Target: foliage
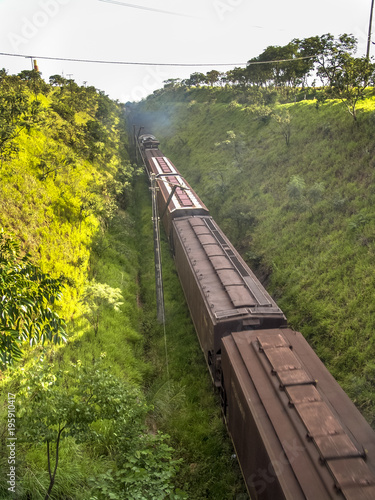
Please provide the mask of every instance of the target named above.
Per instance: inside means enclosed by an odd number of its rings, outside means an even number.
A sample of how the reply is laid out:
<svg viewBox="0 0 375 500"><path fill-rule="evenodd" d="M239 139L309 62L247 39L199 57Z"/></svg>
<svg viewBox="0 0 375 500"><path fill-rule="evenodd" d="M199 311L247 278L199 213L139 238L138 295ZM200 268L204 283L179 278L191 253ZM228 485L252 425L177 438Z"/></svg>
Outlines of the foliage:
<svg viewBox="0 0 375 500"><path fill-rule="evenodd" d="M305 92L312 97L292 104L251 104L239 101L237 89L223 90L223 99L212 103L211 95L219 96L222 89L185 91L185 97L169 102L167 95L153 96L136 107L139 114L152 108L156 117L159 106L163 111L163 120L152 121L146 113L143 121L161 142L165 154L176 161L179 169L209 208L214 217L252 266L282 308L291 326L302 331L329 369L353 399L371 424L375 426L375 401L371 394L372 372L370 366L375 355L373 306L375 298L372 284L374 244L375 240L373 134L375 99L371 96L357 102L357 127L353 128L349 114L344 112L340 100L326 100L317 108L314 92ZM271 116L273 112L281 114L288 110L293 120L293 137L287 149L281 141L275 141L275 123ZM228 127L238 136L242 132L245 142L240 171L233 169L234 152L232 147L215 147L215 143L227 140ZM241 230L236 229L238 215L240 211L253 217L255 224L240 221ZM178 130L178 139L169 133L171 129ZM192 97L196 103L193 107L187 106ZM227 106L235 99L239 105Z"/></svg>
<svg viewBox="0 0 375 500"><path fill-rule="evenodd" d="M293 40L284 46L268 46L260 55L249 60L245 68L236 67L224 73L212 70L206 74L194 73L184 80L167 80L163 89L154 92L152 99L165 94L171 101L184 102L188 97L191 102L199 96L200 102L218 98L220 102L246 104L262 107L275 104L277 102L290 103L313 97L317 99L317 106L327 99L340 99L346 106L353 119L357 121L358 102L372 95L375 72L375 65L365 58L355 57L357 41L353 35L343 34L336 38L332 34L328 33L323 35ZM272 116L280 126L288 146L290 135L290 125L287 117L276 113ZM316 78L321 79L322 87L316 89ZM308 88L309 80L314 77L312 87ZM268 117L264 114L263 119Z"/></svg>
<svg viewBox="0 0 375 500"><path fill-rule="evenodd" d="M274 112L270 115L276 122L280 128L280 129L285 140L287 146L288 146L290 142L291 130L291 116L289 110L290 109L284 109L280 111L282 112Z"/></svg>
<svg viewBox="0 0 375 500"><path fill-rule="evenodd" d="M31 75L14 76L2 71L0 81L0 95L4 108L2 115L7 125L14 127L13 131L5 145L1 170L0 201L0 226L8 227L15 233L22 243L25 253L29 252L44 272L58 276L62 274L67 277L64 299L58 306L59 312L68 320L81 314L82 303L79 299L87 277L90 249L95 234L99 226L108 226L113 220L120 199L124 206L130 202L131 180L133 169L128 160L126 131L122 106L113 102L106 96L91 87L81 87L69 80L51 79L59 83L36 95L31 87ZM103 149L91 147L92 138L88 137L86 123L96 121L104 139ZM31 112L32 106L38 106L34 121Z"/></svg>
<svg viewBox="0 0 375 500"><path fill-rule="evenodd" d="M17 399L19 408L17 421L21 440L28 443L46 443L47 464L50 481L45 499L49 498L55 481L58 468L60 449L64 437L71 436L79 443L90 443L93 447L106 443L117 456L118 469L112 473L108 472L99 476L99 491L110 495L102 498L165 498L166 493L171 493L170 480L175 473L176 462L172 458L172 450L166 443L166 437L161 435L151 437L147 433L143 423L147 411L147 407L136 389L125 385L106 371L101 369L99 364L89 367L85 367L78 363L69 370L52 371L52 367L37 368L28 380L22 380ZM103 485L103 476L111 477L110 481ZM93 477L92 481L96 487L97 480ZM51 459L53 449L55 458ZM116 490L120 496L113 495ZM108 424L111 431L108 435Z"/></svg>
<svg viewBox="0 0 375 500"><path fill-rule="evenodd" d="M181 489L174 490L171 480L174 476L179 462L173 459L173 449L168 445L166 436L161 433L153 435L143 433L138 439L132 439L132 453L124 454L123 461L117 470L109 470L90 480L95 492L95 499L104 500L110 499L119 500L160 500L168 499L173 500L187 500L187 496Z"/></svg>
<svg viewBox="0 0 375 500"><path fill-rule="evenodd" d="M305 188L305 184L304 179L297 175L293 175L287 187L288 194L291 199L294 200L298 200L298 201L302 199L304 190Z"/></svg>
<svg viewBox="0 0 375 500"><path fill-rule="evenodd" d="M352 58L348 54L344 54L341 59L340 69L337 73L333 82L327 90L328 97L341 99L346 105L349 112L355 121L357 121L357 102L367 97L371 94L368 90L369 85L372 85L374 81L375 65L370 63L366 58Z"/></svg>
<svg viewBox="0 0 375 500"><path fill-rule="evenodd" d="M11 159L18 150L17 146L13 140L18 137L23 129L28 130L40 120L40 101L37 99L30 100L28 93L18 79L10 79L4 75L0 80L0 156L2 161Z"/></svg>
<svg viewBox="0 0 375 500"><path fill-rule="evenodd" d="M31 345L41 342L43 345L46 340L52 341L56 344L66 340L65 322L49 307L61 298L61 292L64 285L64 278L55 279L41 272L40 268L32 263L29 255L20 256L20 244L12 234L6 234L2 228L0 234L0 328L1 332L0 343L0 357L2 368L21 358L22 354L21 344L26 341Z"/></svg>
<svg viewBox="0 0 375 500"><path fill-rule="evenodd" d="M95 335L97 335L99 326L99 322L105 307L109 307L115 311L118 311L123 302L119 301L123 298L120 288L114 288L105 283L99 283L93 280L86 286L82 299L87 309L86 314L90 322L94 328Z"/></svg>
<svg viewBox="0 0 375 500"><path fill-rule="evenodd" d="M323 96L327 98L341 99L346 105L349 112L355 121L357 120L357 105L358 101L363 99L370 94L367 90L374 80L375 65L364 57L355 59L354 55L357 45L357 41L354 36L345 34L341 35L336 39L330 34L326 34L319 37L317 36L308 38L298 42L303 53L310 56L314 55L316 59L317 75L320 78L325 89Z"/></svg>
<svg viewBox="0 0 375 500"><path fill-rule="evenodd" d="M173 483L178 464L167 435L150 431L144 424L148 408L138 387L152 368L142 359L143 343L139 330L141 314L137 284L138 256L134 241L135 227L131 217L119 210L119 204L125 209L132 201L132 178L134 170L129 161L123 107L91 87L80 87L72 81L53 77L50 86L38 89L44 94L37 94L41 119L27 128L18 128L13 140L14 154L4 159L1 172L2 182L0 187L1 225L14 229L24 256L28 251L44 275L66 276L64 302L55 306L69 321L69 342L61 349L38 346L25 351L22 362L4 373L0 381L1 395L11 391L18 394L18 448L19 452L17 494L19 498L71 498L147 498L187 498ZM3 86L24 92L26 102L33 102L38 91L31 81L34 75L8 76L4 71L1 76ZM91 305L90 319L97 318L98 342L84 315L87 304ZM6 409L0 405L0 438L3 446L5 438L3 413ZM6 476L0 479L0 497L7 498ZM93 292L83 300L89 273ZM1 446L0 466L6 465L5 447ZM109 481L101 477L108 472L114 471ZM101 357L100 369L92 361ZM23 119L22 115L16 119L19 127ZM114 315L113 306L120 309Z"/></svg>

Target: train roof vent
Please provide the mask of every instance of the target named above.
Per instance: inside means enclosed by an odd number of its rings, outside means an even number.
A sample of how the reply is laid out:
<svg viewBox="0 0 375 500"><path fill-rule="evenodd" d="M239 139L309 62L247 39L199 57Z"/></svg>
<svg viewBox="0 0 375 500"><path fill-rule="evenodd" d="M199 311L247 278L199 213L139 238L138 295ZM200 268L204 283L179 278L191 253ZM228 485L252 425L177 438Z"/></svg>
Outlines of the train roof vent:
<svg viewBox="0 0 375 500"><path fill-rule="evenodd" d="M193 230L205 251L215 271L235 308L248 307L257 308L251 313L259 313L282 314L281 310L275 306L268 295L261 290L253 276L252 277L239 260L233 250L214 223L209 217L205 219L193 219L189 222ZM270 308L266 311L262 308Z"/></svg>
<svg viewBox="0 0 375 500"><path fill-rule="evenodd" d="M364 460L365 454L364 450L358 448L351 438L350 433L343 428L339 418L319 391L319 385L308 372L303 364L293 351L292 347L282 333L273 333L261 332L257 337L257 342L252 342L253 347L258 353L264 367L268 366L271 371L278 379L281 388L285 390L290 411L296 410L290 417L299 419L303 424L308 439L313 442L319 454L320 462L327 467L332 476L337 490L341 491L346 500L369 500L375 498L375 478L368 467Z"/></svg>
<svg viewBox="0 0 375 500"><path fill-rule="evenodd" d="M152 159L155 165L157 171L159 175L164 174L171 174L176 173L176 169L170 167L172 166L166 162L166 158L162 157L152 157Z"/></svg>
<svg viewBox="0 0 375 500"><path fill-rule="evenodd" d="M216 319L224 319L229 318L233 316L247 315L249 311L245 308L240 308L238 309L234 309L219 311L215 312L215 315Z"/></svg>

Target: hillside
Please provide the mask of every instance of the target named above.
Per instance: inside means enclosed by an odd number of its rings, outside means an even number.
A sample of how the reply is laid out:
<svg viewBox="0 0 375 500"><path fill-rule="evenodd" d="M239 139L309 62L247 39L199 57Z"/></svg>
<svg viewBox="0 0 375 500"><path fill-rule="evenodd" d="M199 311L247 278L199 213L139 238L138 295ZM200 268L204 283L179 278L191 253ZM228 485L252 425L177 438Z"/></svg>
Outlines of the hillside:
<svg viewBox="0 0 375 500"><path fill-rule="evenodd" d="M156 321L150 196L145 175L130 159L124 106L92 87L84 87L55 75L48 86L35 71L26 71L17 75L0 74L0 291L0 498L73 500L208 499L246 498L245 489L207 372L167 247L164 251L167 326L165 331Z"/></svg>
<svg viewBox="0 0 375 500"><path fill-rule="evenodd" d="M17 448L16 491L20 499L60 498L88 499L185 498L221 500L247 498L222 418L165 240L163 250L167 326L165 330L156 323L150 203L146 179L130 159L127 131L135 122L146 127L161 140L161 147L197 191L218 222L283 309L291 325L302 332L372 425L375 421L373 322L374 185L373 134L375 99L371 96L359 103L356 124L340 101L320 101L319 90L311 89L290 94L269 89L263 92L226 87L169 87L126 109L92 87L85 88L55 75L48 86L33 72L24 72L16 77L0 73L0 151L1 159L0 232L2 287L9 276L26 275L25 266L44 278L40 281L61 289L62 300L44 300L44 305L64 320L67 341L55 346L46 334L32 335L25 321L14 322L12 334L23 353L11 363L5 356L0 374L1 470L10 470L7 437L13 430L5 424L15 398ZM0 477L0 498L12 498L6 476ZM3 293L2 310L14 314ZM20 301L18 311L28 310L29 304ZM3 334L2 350L10 338ZM32 317L39 325L42 315ZM25 297L25 287L16 297Z"/></svg>
<svg viewBox="0 0 375 500"><path fill-rule="evenodd" d="M292 104L281 94L265 92L262 100L254 92L215 87L171 88L166 87L132 108L133 120L147 127L161 141L161 148L194 187L221 226L276 299L292 326L302 332L336 378L362 411L371 424L375 425L374 304L374 271L375 215L374 162L375 144L373 136L375 100L372 96L359 102L356 124L340 100L318 101L319 91L300 91Z"/></svg>

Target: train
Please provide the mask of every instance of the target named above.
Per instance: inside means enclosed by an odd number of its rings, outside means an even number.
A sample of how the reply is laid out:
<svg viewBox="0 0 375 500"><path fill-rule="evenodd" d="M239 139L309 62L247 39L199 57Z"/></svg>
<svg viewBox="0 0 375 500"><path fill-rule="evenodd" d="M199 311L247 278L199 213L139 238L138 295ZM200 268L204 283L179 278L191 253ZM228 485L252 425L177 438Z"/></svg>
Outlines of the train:
<svg viewBox="0 0 375 500"><path fill-rule="evenodd" d="M137 152L150 179L157 183L157 203L162 221L200 345L216 390L220 396L223 417L233 444L249 495L252 500L371 500L375 499L375 433L347 395L332 376L303 336L289 327L284 314L211 216L207 208L170 160L160 151L160 143L151 133L135 136Z"/></svg>

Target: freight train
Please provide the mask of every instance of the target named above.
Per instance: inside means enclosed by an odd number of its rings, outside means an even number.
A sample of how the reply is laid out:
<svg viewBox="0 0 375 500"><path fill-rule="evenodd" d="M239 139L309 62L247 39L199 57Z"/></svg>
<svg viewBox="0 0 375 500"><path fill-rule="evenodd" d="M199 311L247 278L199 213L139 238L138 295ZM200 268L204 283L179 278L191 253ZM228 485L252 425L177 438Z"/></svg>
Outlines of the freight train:
<svg viewBox="0 0 375 500"><path fill-rule="evenodd" d="M290 329L283 313L210 215L208 209L173 164L159 149L159 141L149 133L135 136L137 150L149 177L157 181L157 194L159 210L198 338L212 378L220 396L224 418L231 437L251 500L326 500L330 499L375 500L375 434L358 410L328 371L301 334Z"/></svg>

